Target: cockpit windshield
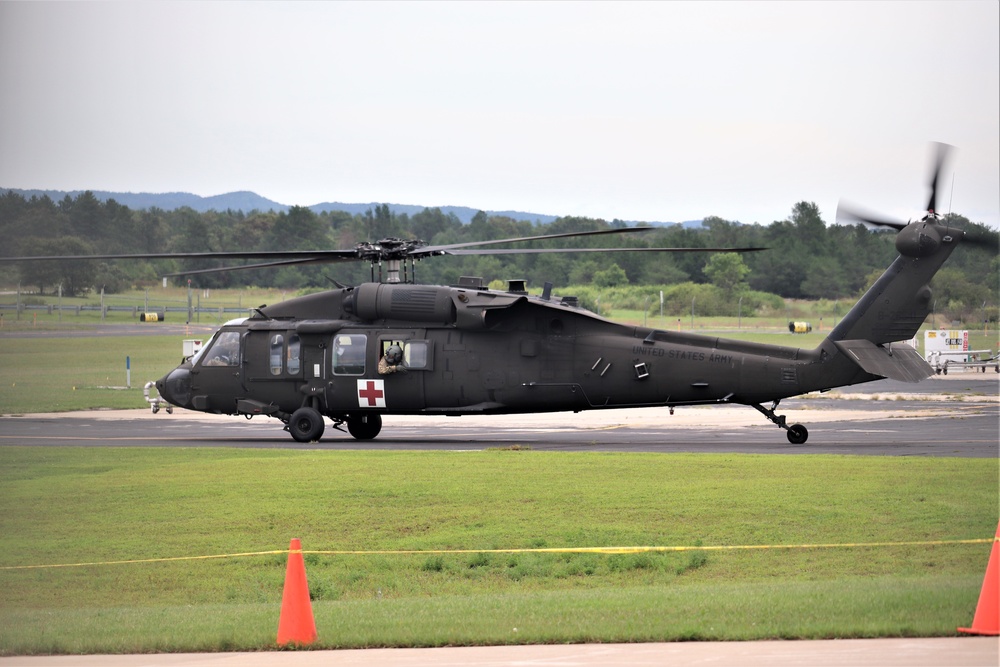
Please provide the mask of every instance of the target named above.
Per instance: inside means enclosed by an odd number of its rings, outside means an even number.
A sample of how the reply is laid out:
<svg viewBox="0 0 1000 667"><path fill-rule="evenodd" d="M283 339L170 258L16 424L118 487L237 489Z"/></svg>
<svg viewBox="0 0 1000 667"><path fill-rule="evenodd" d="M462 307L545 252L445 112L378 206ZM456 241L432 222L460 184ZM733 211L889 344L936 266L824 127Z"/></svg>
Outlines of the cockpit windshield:
<svg viewBox="0 0 1000 667"><path fill-rule="evenodd" d="M221 330L212 341L205 352L199 353L194 361L197 363L200 359L202 366L238 366L240 362L240 330Z"/></svg>
<svg viewBox="0 0 1000 667"><path fill-rule="evenodd" d="M207 345L200 348L191 358L192 365L197 365L208 350L215 348L219 341L220 336L224 333L239 333L237 332L226 332L224 328L216 332ZM247 318L236 318L224 323L223 327L239 325L243 324ZM236 345L238 351L238 336Z"/></svg>

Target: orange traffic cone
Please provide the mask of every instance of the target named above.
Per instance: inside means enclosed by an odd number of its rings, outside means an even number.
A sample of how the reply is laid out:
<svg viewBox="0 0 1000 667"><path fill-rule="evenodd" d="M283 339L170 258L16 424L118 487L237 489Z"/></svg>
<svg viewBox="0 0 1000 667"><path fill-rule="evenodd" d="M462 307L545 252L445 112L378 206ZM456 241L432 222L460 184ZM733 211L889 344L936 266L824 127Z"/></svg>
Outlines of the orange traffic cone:
<svg viewBox="0 0 1000 667"><path fill-rule="evenodd" d="M296 644L307 645L316 640L317 634L311 604L300 540L299 538L292 538L290 543L277 637L278 645Z"/></svg>
<svg viewBox="0 0 1000 667"><path fill-rule="evenodd" d="M995 636L1000 634L1000 525L999 523L996 535L994 540L973 622L971 628L958 628L959 632L974 634Z"/></svg>

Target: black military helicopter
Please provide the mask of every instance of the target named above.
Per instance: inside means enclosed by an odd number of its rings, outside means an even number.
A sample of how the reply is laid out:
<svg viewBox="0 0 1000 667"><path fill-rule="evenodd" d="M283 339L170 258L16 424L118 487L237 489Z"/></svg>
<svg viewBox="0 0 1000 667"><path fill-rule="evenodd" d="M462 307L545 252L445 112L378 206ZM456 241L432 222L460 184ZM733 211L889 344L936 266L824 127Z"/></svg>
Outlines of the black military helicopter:
<svg viewBox="0 0 1000 667"><path fill-rule="evenodd" d="M936 211L937 182L947 149L939 144L926 213L916 220L903 222L843 211L837 217L896 229L897 259L815 350L770 345L614 323L580 307L572 297L555 297L548 282L541 295L528 295L522 280L510 282L506 291L488 290L480 278L464 278L453 287L415 284L414 262L431 256L561 252L688 251L692 249L636 248L491 248L487 246L547 239L640 231L632 228L433 246L417 240L387 239L348 250L91 256L104 259L178 257L264 259L268 262L231 268L254 268L345 261L370 261L373 281L329 290L254 309L253 315L223 324L205 347L155 383L160 397L175 406L203 412L278 418L299 443L320 440L328 419L361 441L378 436L384 414L433 415L501 414L740 403L754 408L783 430L792 444L806 443L808 430L775 413L781 399L886 378L915 382L934 374L930 366L904 340L912 339L931 310L930 280L961 242L982 243L948 224ZM760 248L716 248L697 251L752 251ZM177 273L182 276L228 269L222 268Z"/></svg>

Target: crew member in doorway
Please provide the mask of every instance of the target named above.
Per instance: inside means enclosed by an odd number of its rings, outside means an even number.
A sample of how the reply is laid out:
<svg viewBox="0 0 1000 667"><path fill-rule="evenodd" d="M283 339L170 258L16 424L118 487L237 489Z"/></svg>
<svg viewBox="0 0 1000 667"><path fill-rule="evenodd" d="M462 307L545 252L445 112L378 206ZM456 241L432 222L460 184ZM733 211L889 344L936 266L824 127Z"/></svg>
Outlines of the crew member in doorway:
<svg viewBox="0 0 1000 667"><path fill-rule="evenodd" d="M402 372L406 370L402 367L403 355L403 350L399 345L393 344L388 347L378 364L377 370L380 375L385 375L397 372Z"/></svg>

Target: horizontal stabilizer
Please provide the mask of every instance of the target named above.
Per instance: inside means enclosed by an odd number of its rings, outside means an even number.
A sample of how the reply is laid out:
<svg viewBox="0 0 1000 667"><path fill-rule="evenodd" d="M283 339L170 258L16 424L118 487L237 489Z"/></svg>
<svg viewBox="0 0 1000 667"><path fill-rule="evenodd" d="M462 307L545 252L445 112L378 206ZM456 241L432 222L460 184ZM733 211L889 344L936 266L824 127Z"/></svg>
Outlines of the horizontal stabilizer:
<svg viewBox="0 0 1000 667"><path fill-rule="evenodd" d="M868 340L857 339L835 341L836 346L868 373L896 380L913 383L918 382L934 374L932 367L921 357L917 351L908 345L900 343L890 344L886 346L878 345Z"/></svg>

